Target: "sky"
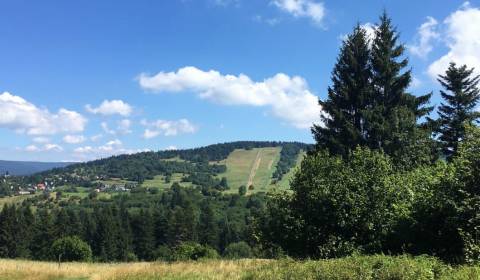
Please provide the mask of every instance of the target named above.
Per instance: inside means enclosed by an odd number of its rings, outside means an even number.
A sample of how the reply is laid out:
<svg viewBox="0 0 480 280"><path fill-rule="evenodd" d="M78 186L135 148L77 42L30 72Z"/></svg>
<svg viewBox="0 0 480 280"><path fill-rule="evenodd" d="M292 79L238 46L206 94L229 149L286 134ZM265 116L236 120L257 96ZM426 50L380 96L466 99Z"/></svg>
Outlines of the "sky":
<svg viewBox="0 0 480 280"><path fill-rule="evenodd" d="M413 79L409 91L418 95L433 91L432 105L441 103L436 76L443 73L451 60L480 70L480 1L431 0L417 1L371 0L367 1L299 0L175 0L164 1L144 0L131 1L105 0L68 1L0 0L0 159L12 160L59 161L84 161L119 154L151 150L182 149L240 140L260 140L313 142L310 129L313 123L318 123L321 110L317 100L325 98L331 75L343 38L359 23L372 34L381 12L386 9L400 33L400 41L405 44Z"/></svg>

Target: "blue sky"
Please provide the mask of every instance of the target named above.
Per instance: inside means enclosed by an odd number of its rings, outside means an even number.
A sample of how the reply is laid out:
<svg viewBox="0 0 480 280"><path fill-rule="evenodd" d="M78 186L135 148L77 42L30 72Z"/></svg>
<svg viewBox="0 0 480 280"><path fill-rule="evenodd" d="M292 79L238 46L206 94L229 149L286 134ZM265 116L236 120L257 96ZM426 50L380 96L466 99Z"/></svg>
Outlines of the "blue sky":
<svg viewBox="0 0 480 280"><path fill-rule="evenodd" d="M419 95L434 90L433 104L439 104L438 85L433 78L452 60L480 69L480 1L416 1L240 0L102 1L36 1L6 0L0 3L0 158L13 160L76 161L138 151L196 147L221 142L240 140L277 140L313 142L308 126L317 119L321 108L316 106L316 99L325 97L331 73L343 36L349 33L357 22L372 30L382 10L386 9L401 33L401 41L407 45L407 53L415 77L410 91Z"/></svg>

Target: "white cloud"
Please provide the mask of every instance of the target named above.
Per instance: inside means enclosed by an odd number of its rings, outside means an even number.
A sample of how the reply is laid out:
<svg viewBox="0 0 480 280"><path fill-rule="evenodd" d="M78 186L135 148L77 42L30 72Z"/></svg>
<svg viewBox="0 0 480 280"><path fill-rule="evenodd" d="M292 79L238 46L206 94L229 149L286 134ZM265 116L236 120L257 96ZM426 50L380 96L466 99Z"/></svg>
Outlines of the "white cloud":
<svg viewBox="0 0 480 280"><path fill-rule="evenodd" d="M63 147L59 146L61 145L48 143L39 148L37 145L29 145L24 148L25 151L30 152L39 152L46 151L61 152L63 151Z"/></svg>
<svg viewBox="0 0 480 280"><path fill-rule="evenodd" d="M152 76L145 74L139 76L140 86L145 90L156 92L177 92L190 91L205 99L221 104L230 105L244 105L270 107L274 116L298 128L305 129L311 127L312 123L319 121L320 109L317 96L311 93L305 80L298 76L290 77L286 74L280 73L261 82L254 82L247 76L243 74L237 75L223 75L215 70L204 71L194 67L184 67L175 72L161 72Z"/></svg>
<svg viewBox="0 0 480 280"><path fill-rule="evenodd" d="M407 47L411 54L415 55L419 57L424 58L433 50L433 44L432 46L433 41L439 39L440 35L437 30L438 24L437 20L432 17L427 17L426 22L421 25L418 29L417 41L415 44L407 46Z"/></svg>
<svg viewBox="0 0 480 280"><path fill-rule="evenodd" d="M163 150L177 150L178 148L176 146L172 145L167 147Z"/></svg>
<svg viewBox="0 0 480 280"><path fill-rule="evenodd" d="M112 135L116 133L115 130L110 129L107 123L105 122L101 122L101 124L100 124L104 132L108 134L112 134Z"/></svg>
<svg viewBox="0 0 480 280"><path fill-rule="evenodd" d="M465 64L469 67L475 67L477 74L480 74L480 8L472 7L467 1L462 7L448 16L443 23L446 27L446 29L442 35L448 49L448 53L444 55L432 63L428 68L428 73L432 78L436 79L439 74L444 74L450 62L455 62L461 65Z"/></svg>
<svg viewBox="0 0 480 280"><path fill-rule="evenodd" d="M117 126L117 133L122 134L129 134L132 132L130 128L132 123L129 119L125 119L118 121Z"/></svg>
<svg viewBox="0 0 480 280"><path fill-rule="evenodd" d="M46 143L50 142L50 138L46 137L38 136L39 137L34 137L32 140L33 142L38 143Z"/></svg>
<svg viewBox="0 0 480 280"><path fill-rule="evenodd" d="M115 135L123 135L132 133L131 129L130 129L132 122L128 119L124 119L117 122L117 126L116 129L111 129L108 124L107 122L101 122L100 124L104 132L108 134Z"/></svg>
<svg viewBox="0 0 480 280"><path fill-rule="evenodd" d="M270 2L283 11L288 13L295 17L299 18L303 17L308 18L313 21L317 25L321 25L322 22L325 16L325 10L324 3L311 0L274 0Z"/></svg>
<svg viewBox="0 0 480 280"><path fill-rule="evenodd" d="M30 152L35 152L41 150L35 145L27 145L29 146L25 147L25 151Z"/></svg>
<svg viewBox="0 0 480 280"><path fill-rule="evenodd" d="M95 142L99 140L99 139L103 137L103 135L101 134L97 134L90 137L91 142L92 141Z"/></svg>
<svg viewBox="0 0 480 280"><path fill-rule="evenodd" d="M11 129L19 133L25 133L29 135L51 135L60 133L79 132L83 131L87 122L86 118L74 111L70 111L66 109L62 108L55 114L51 113L45 109L41 109L19 96L13 95L7 92L0 95L0 127Z"/></svg>
<svg viewBox="0 0 480 280"><path fill-rule="evenodd" d="M145 121L147 120L142 120L142 125L147 127L144 132L143 137L146 139L150 139L156 137L160 135L167 136L175 136L181 134L191 134L197 132L197 127L190 122L189 120L185 119L181 119L176 121L162 120L158 120L151 122Z"/></svg>
<svg viewBox="0 0 480 280"><path fill-rule="evenodd" d="M47 151L54 151L59 152L63 151L63 149L60 145L56 144L45 144L44 146L44 150Z"/></svg>
<svg viewBox="0 0 480 280"><path fill-rule="evenodd" d="M129 116L133 110L131 106L127 103L121 100L104 100L98 107L94 108L89 104L88 103L85 107L87 111L94 114L109 115L115 115L117 114L123 116Z"/></svg>
<svg viewBox="0 0 480 280"><path fill-rule="evenodd" d="M78 144L83 142L87 139L82 135L66 135L63 137L63 141L66 143L71 144Z"/></svg>
<svg viewBox="0 0 480 280"><path fill-rule="evenodd" d="M369 45L371 46L372 43L375 37L375 32L377 28L377 27L375 24L368 22L359 26L365 31L367 39L369 39ZM348 39L348 35L346 34L342 34L338 37L342 42Z"/></svg>
<svg viewBox="0 0 480 280"><path fill-rule="evenodd" d="M128 149L123 147L123 143L117 139L109 141L103 145L99 146L86 146L78 147L73 151L74 155L77 159L88 160L106 157L114 155L126 154L130 154L149 151L151 150L147 149Z"/></svg>
<svg viewBox="0 0 480 280"><path fill-rule="evenodd" d="M365 30L367 37L370 41L370 45L372 43L375 37L375 33L377 29L377 27L375 24L368 22L366 23L361 25L361 29L362 28Z"/></svg>

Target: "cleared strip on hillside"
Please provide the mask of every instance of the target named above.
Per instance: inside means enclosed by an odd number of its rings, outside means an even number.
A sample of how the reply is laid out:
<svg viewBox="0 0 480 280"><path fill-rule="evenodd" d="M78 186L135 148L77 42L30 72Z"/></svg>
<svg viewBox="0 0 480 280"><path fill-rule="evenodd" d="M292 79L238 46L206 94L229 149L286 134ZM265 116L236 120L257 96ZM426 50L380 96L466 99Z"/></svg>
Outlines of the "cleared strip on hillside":
<svg viewBox="0 0 480 280"><path fill-rule="evenodd" d="M273 172L280 155L281 147L269 147L267 148L255 148L250 150L238 149L233 151L222 163L226 164L227 168L226 173L220 174L219 177L226 176L230 188L230 192L237 192L239 187L242 185L248 186L250 181L254 187L253 192L268 190Z"/></svg>

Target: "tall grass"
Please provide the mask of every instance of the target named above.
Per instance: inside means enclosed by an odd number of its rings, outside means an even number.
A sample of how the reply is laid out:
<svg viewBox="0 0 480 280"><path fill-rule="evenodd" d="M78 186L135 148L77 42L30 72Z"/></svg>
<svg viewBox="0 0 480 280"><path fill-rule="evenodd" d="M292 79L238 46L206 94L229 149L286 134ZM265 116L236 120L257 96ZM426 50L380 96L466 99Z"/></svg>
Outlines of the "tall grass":
<svg viewBox="0 0 480 280"><path fill-rule="evenodd" d="M480 266L468 266L452 267L430 257L414 257L402 256L398 257L376 256L361 256L330 260L308 261L280 260L276 261L262 260L241 260L235 261L213 260L208 261L165 263L161 262L145 263L134 263L114 264L66 263L59 265L55 263L14 260L0 260L0 280L30 279L47 280L70 280L79 279L103 280L178 279L226 279L230 280L243 279L296 279L355 280L359 279L386 280L417 280L430 279L434 280L459 279L476 280L480 279Z"/></svg>

